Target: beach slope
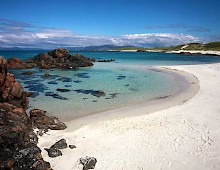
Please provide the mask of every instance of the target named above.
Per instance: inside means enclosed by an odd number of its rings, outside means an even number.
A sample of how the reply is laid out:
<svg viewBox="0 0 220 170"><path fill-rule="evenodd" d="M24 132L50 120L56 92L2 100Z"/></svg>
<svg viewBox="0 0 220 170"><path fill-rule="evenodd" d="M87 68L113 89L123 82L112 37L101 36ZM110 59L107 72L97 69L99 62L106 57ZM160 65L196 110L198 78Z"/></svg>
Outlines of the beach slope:
<svg viewBox="0 0 220 170"><path fill-rule="evenodd" d="M177 169L181 170L210 169L220 169L220 103L220 64L207 64L205 65L175 66L170 66L167 68L189 72L197 77L199 81L200 88L197 94L192 98L180 104L167 109L147 114L143 106L142 109L135 107L132 109L121 109L112 111L113 114L118 113L118 115L122 113L133 112L134 116L119 116L106 120L79 124L84 121L77 120L67 123L68 128L64 131L54 132L50 132L39 139L39 145L41 149L50 147L53 143L62 138L66 139L68 144L73 144L77 147L71 150L69 148L62 150L63 156L55 158L49 158L45 150L42 154L45 160L50 162L52 167L56 170L63 169L61 170L80 169L78 161L80 157L91 156L97 158L97 163L95 169L100 170L135 170L158 169ZM99 115L94 115L92 119L98 119Z"/></svg>

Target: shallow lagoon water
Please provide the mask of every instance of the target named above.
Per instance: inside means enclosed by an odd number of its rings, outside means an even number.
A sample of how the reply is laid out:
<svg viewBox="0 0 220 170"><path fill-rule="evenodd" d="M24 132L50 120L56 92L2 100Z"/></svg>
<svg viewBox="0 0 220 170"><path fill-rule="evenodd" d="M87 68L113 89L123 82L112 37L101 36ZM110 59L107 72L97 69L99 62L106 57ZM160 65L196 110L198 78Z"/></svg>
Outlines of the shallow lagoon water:
<svg viewBox="0 0 220 170"><path fill-rule="evenodd" d="M49 114L57 117L63 120L67 120L110 109L115 108L133 103L137 103L141 101L156 98L162 96L166 96L178 89L175 80L172 76L165 73L131 66L111 63L96 63L93 67L77 69L78 70L46 70L32 69L33 73L31 76L22 74L25 70L11 70L25 88L25 90L34 92L34 96L29 101L30 109L37 108L47 110ZM91 92L100 90L104 92L106 96L94 96ZM46 72L50 74L51 76L47 78L43 77ZM64 92L57 91L58 88L63 89L69 89ZM54 95L47 95L52 93Z"/></svg>
<svg viewBox="0 0 220 170"><path fill-rule="evenodd" d="M92 67L82 68L75 70L59 70L55 69L51 70L30 69L34 73L30 76L21 74L28 70L11 70L20 83L24 86L26 91L31 91L35 93L29 101L29 109L38 108L48 111L49 114L57 117L64 121L103 111L140 102L143 101L165 96L168 96L178 91L178 87L174 77L166 73L146 69L146 66L150 67L157 65L190 64L197 64L213 62L219 62L220 58L205 56L184 56L171 54L157 53L135 53L101 52L85 52L84 55L99 59L109 59L114 58L117 62L109 63L97 63ZM94 92L98 90L105 92L105 96L95 96ZM20 58L28 58L26 57L32 53L28 53ZM44 77L45 72L51 75L47 78ZM64 92L57 91L58 88L65 89Z"/></svg>

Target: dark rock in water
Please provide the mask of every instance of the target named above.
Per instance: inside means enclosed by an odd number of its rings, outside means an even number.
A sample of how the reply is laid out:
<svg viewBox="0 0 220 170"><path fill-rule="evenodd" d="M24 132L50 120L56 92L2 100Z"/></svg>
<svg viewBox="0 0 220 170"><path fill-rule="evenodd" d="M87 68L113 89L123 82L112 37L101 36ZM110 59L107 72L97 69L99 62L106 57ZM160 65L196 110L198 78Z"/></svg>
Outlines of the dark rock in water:
<svg viewBox="0 0 220 170"><path fill-rule="evenodd" d="M74 145L69 145L69 148L72 149L76 148L76 146Z"/></svg>
<svg viewBox="0 0 220 170"><path fill-rule="evenodd" d="M34 98L38 96L40 94L37 92L25 92L26 97L29 97Z"/></svg>
<svg viewBox="0 0 220 170"><path fill-rule="evenodd" d="M49 157L55 158L54 157L62 156L62 153L59 149L55 148L48 148L50 149L45 148L45 149L48 153Z"/></svg>
<svg viewBox="0 0 220 170"><path fill-rule="evenodd" d="M97 159L93 157L91 157L85 156L87 157L83 157L79 159L80 164L84 165L83 166L83 170L85 170L94 169L97 162Z"/></svg>
<svg viewBox="0 0 220 170"><path fill-rule="evenodd" d="M21 74L26 75L30 75L34 74L30 71L26 71L28 72L24 72Z"/></svg>
<svg viewBox="0 0 220 170"><path fill-rule="evenodd" d="M48 84L59 84L55 81L49 81Z"/></svg>
<svg viewBox="0 0 220 170"><path fill-rule="evenodd" d="M65 77L61 77L61 78L56 79L63 82L72 82L72 79L70 78Z"/></svg>
<svg viewBox="0 0 220 170"><path fill-rule="evenodd" d="M45 73L44 76L46 78L50 76L49 73Z"/></svg>
<svg viewBox="0 0 220 170"><path fill-rule="evenodd" d="M27 86L24 87L27 88L29 89L27 90L39 92L43 92L48 89L47 88L45 85L41 84L31 84Z"/></svg>
<svg viewBox="0 0 220 170"><path fill-rule="evenodd" d="M77 54L73 55L70 54L68 50L60 48L59 48L57 49L56 49L47 53L39 54L36 56L27 60L25 63L30 65L31 63L35 64L39 67L43 69L59 68L62 69L73 69L78 67L82 67L91 66L93 65L90 58L85 57L82 55Z"/></svg>
<svg viewBox="0 0 220 170"><path fill-rule="evenodd" d="M126 78L126 76L120 75L117 77L117 80L121 80Z"/></svg>
<svg viewBox="0 0 220 170"><path fill-rule="evenodd" d="M92 102L97 102L97 100L93 100Z"/></svg>
<svg viewBox="0 0 220 170"><path fill-rule="evenodd" d="M57 88L56 90L60 92L69 92L71 90L67 89Z"/></svg>
<svg viewBox="0 0 220 170"><path fill-rule="evenodd" d="M58 141L53 145L52 144L51 148L64 149L68 148L67 147L67 144L65 139L62 139Z"/></svg>
<svg viewBox="0 0 220 170"><path fill-rule="evenodd" d="M29 114L30 114L30 117L31 121L35 127L39 128L40 129L47 129L58 130L62 130L66 128L66 125L62 122L57 119L59 118L46 116L46 111L38 109L34 109L32 110L31 110Z"/></svg>
<svg viewBox="0 0 220 170"><path fill-rule="evenodd" d="M83 81L77 80L73 81L73 82L77 83L81 83Z"/></svg>
<svg viewBox="0 0 220 170"><path fill-rule="evenodd" d="M77 93L90 94L99 98L99 97L104 96L105 96L105 93L103 91L99 90L87 90L80 89L76 90L73 90L77 92Z"/></svg>
<svg viewBox="0 0 220 170"><path fill-rule="evenodd" d="M31 97L33 94L33 92L25 92L25 96L27 97Z"/></svg>
<svg viewBox="0 0 220 170"><path fill-rule="evenodd" d="M7 59L7 63L8 63L7 67L10 68L21 69L23 69L28 68L26 69L32 68L38 66L34 63L28 63L21 61L21 59L15 57Z"/></svg>
<svg viewBox="0 0 220 170"><path fill-rule="evenodd" d="M35 85L40 84L41 80L27 80L29 81L25 81L24 84L31 85Z"/></svg>
<svg viewBox="0 0 220 170"><path fill-rule="evenodd" d="M38 92L32 92L32 94L31 98L34 98L40 95L39 94Z"/></svg>
<svg viewBox="0 0 220 170"><path fill-rule="evenodd" d="M77 76L79 78L90 78L88 75L88 73L78 73L74 75Z"/></svg>
<svg viewBox="0 0 220 170"><path fill-rule="evenodd" d="M65 85L65 87L72 87L72 85Z"/></svg>
<svg viewBox="0 0 220 170"><path fill-rule="evenodd" d="M111 98L113 98L118 97L116 96L120 93L112 93L110 94L109 94Z"/></svg>
<svg viewBox="0 0 220 170"><path fill-rule="evenodd" d="M57 94L52 92L47 92L46 91L45 96L50 96L57 99L64 100L68 100L68 99Z"/></svg>
<svg viewBox="0 0 220 170"><path fill-rule="evenodd" d="M117 60L114 59L101 59L99 60L95 61L97 62L113 62Z"/></svg>

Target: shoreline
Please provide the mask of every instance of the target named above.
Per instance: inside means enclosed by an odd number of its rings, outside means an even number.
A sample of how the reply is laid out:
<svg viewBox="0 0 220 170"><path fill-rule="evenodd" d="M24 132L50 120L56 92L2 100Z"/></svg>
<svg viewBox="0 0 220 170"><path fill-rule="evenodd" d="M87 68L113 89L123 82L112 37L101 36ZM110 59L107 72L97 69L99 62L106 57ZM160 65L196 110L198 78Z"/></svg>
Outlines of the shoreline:
<svg viewBox="0 0 220 170"><path fill-rule="evenodd" d="M199 82L197 78L193 75L186 72L175 70L177 69L170 69L166 67L143 67L146 69L162 72L169 75L173 76L176 82L178 87L178 91L173 91L167 96L161 96L156 98L150 99L145 100L137 102L132 101L124 105L99 111L99 112L90 113L86 114L81 117L77 117L71 120L67 121L64 120L68 127L74 124L75 128L73 129L77 129L76 122L80 122L80 127L82 123L84 124L93 123L95 122L93 121L100 121L112 119L117 118L118 116L122 117L131 116L136 116L140 114L120 114L117 113L121 112L125 113L125 110L130 112L130 110L134 108L138 108L145 109L146 113L149 114L153 112L166 109L180 104L192 98L199 90ZM98 118L98 120L94 120L94 118Z"/></svg>
<svg viewBox="0 0 220 170"><path fill-rule="evenodd" d="M186 53L199 54L199 53L203 55L215 55L220 56L220 51L212 51L196 50L184 50L172 51L156 50L144 50L147 52L158 52L173 53L178 53L178 54L182 52ZM137 50L121 50L118 52L137 52Z"/></svg>
<svg viewBox="0 0 220 170"><path fill-rule="evenodd" d="M92 151L88 151L90 147L94 147L94 143L98 147L100 146L95 142L102 142L103 139L97 136L105 134L105 129L103 132L103 125L109 124L104 128L113 128L113 133L116 133L118 135L126 133L126 131L120 129L128 128L129 129L134 127L131 122L136 119L142 119L142 117L146 117L146 119L157 113L163 112L170 109L177 107L181 107L186 103L192 100L199 90L199 81L193 74L175 68L179 66L173 66L171 67L156 67L156 69L160 69L162 71L174 71L175 74L180 74L180 76L185 76L190 83L190 88L186 88L184 92L172 97L166 97L155 100L153 100L146 106L144 102L134 106L128 106L96 114L66 122L67 129L62 131L50 131L42 137L39 137L39 142L38 146L42 149L42 154L45 160L50 162L52 166L55 170L60 168L67 169L75 168L79 166L77 162L77 158L84 156L91 156L98 157L98 161L102 165L96 167L95 169L108 169L103 165L102 160L102 156L100 154L99 156L95 154L97 148ZM62 151L64 155L61 157L53 158L49 158L46 152L43 148L47 148L56 141L64 137L68 143L76 144L77 148L73 151L67 149ZM117 166L108 167L110 167L109 169L124 169ZM72 163L66 162L70 157L74 160ZM118 121L123 123L123 125L119 123L120 128L116 128ZM139 126L143 125L143 121L141 123L134 126ZM119 158L115 157L114 159L124 159L119 156ZM89 142L84 147L85 141ZM160 101L158 104L158 100L163 101L162 104ZM126 127L123 127L124 123L126 123ZM177 102L174 105L173 101ZM130 166L126 165L127 169ZM117 143L120 145L124 143L123 142L121 144ZM127 118L129 120L127 123ZM127 149L124 148L123 151ZM176 101L178 98L178 102ZM106 143L106 147L108 147ZM103 148L103 146L99 148Z"/></svg>

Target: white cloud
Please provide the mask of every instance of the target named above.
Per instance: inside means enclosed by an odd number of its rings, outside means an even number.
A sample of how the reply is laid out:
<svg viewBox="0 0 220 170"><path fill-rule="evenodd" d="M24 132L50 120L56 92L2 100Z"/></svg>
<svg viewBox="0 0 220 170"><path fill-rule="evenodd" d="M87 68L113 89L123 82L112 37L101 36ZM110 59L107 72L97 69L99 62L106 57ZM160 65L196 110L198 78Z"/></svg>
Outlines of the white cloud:
<svg viewBox="0 0 220 170"><path fill-rule="evenodd" d="M3 30L0 26L0 46L11 47L15 46L30 47L30 46L42 48L53 48L69 46L75 47L76 46L104 45L108 44L117 45L123 45L142 46L146 47L151 46L167 46L174 45L183 44L191 42L197 42L201 40L197 37L191 36L192 35L165 33L129 34L118 36L113 36L91 35L82 35L76 34L70 30L60 29L45 28L41 28L35 29L31 31L26 29L23 26L22 29L16 28L16 31L12 31L15 29L7 28L5 25Z"/></svg>

